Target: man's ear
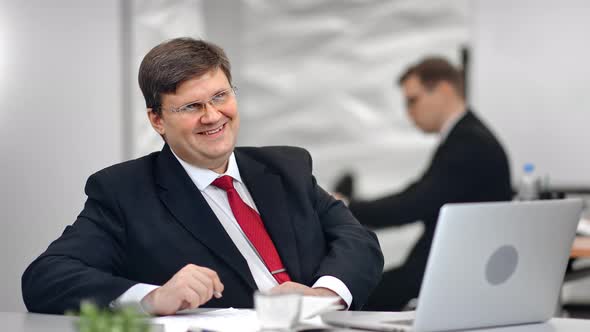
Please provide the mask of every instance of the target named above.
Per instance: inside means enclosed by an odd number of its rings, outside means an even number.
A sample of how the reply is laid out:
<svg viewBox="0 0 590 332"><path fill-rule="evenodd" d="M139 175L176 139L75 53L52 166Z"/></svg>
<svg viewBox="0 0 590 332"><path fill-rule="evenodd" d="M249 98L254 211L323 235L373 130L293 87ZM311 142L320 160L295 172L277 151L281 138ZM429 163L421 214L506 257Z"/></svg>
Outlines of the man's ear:
<svg viewBox="0 0 590 332"><path fill-rule="evenodd" d="M162 136L165 135L165 129L163 124L164 120L161 114L156 113L152 108L148 108L147 110L147 114L151 124L155 131Z"/></svg>

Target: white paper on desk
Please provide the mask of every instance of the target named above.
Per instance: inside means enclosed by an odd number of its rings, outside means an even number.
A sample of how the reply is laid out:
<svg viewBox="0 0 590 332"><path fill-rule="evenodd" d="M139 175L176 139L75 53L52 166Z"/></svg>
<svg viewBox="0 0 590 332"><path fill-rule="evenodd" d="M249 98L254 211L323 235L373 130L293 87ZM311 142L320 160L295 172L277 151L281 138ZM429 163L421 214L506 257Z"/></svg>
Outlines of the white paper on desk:
<svg viewBox="0 0 590 332"><path fill-rule="evenodd" d="M190 330L195 331L202 329L207 329L218 332L231 331L236 331L253 332L258 330L258 323L255 311L251 309L239 309L229 308L197 313L185 313L177 315L153 318L149 321L153 324L163 324L165 332L185 332Z"/></svg>
<svg viewBox="0 0 590 332"><path fill-rule="evenodd" d="M178 315L154 318L150 320L151 323L164 325L165 332L180 332L206 330L211 330L217 332L231 332L235 331L246 332L255 332L259 330L258 319L255 310L251 309L241 309L230 308L201 312L184 311ZM301 326L312 327L325 327L318 315L318 314L343 308L339 303L340 297L324 297L302 296Z"/></svg>

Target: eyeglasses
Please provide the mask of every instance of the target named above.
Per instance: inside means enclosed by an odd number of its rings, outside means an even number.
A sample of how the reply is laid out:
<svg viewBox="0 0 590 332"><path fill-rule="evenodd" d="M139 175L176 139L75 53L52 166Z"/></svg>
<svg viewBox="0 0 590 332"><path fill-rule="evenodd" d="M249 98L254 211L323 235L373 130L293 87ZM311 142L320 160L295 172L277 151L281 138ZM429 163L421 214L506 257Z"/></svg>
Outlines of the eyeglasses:
<svg viewBox="0 0 590 332"><path fill-rule="evenodd" d="M217 93L205 101L194 101L181 106L177 108L170 108L169 111L173 113L186 114L194 114L204 112L208 103L212 106L216 108L224 105L236 95L237 88L233 86L229 88L221 91Z"/></svg>

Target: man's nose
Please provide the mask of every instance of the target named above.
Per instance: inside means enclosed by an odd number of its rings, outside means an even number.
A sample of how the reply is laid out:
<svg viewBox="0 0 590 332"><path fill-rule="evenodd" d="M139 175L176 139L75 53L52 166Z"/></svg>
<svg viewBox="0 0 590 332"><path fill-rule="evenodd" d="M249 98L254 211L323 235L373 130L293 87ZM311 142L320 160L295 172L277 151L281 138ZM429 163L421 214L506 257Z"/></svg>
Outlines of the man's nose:
<svg viewBox="0 0 590 332"><path fill-rule="evenodd" d="M214 123L218 121L221 117L221 112L214 106L209 103L205 103L205 111L202 117L201 118L201 122L204 123Z"/></svg>

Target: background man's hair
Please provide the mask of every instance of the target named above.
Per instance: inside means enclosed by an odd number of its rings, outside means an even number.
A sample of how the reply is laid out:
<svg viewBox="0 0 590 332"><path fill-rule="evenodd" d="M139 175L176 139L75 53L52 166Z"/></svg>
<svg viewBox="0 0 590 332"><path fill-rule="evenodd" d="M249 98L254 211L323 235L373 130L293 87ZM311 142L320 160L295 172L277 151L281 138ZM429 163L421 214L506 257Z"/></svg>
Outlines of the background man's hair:
<svg viewBox="0 0 590 332"><path fill-rule="evenodd" d="M231 68L229 60L222 48L210 42L186 37L168 40L158 45L148 52L142 61L139 70L138 81L146 103L146 107L161 115L161 95L165 93L174 93L180 84L195 77L199 77L212 70L220 68L224 73L231 85Z"/></svg>
<svg viewBox="0 0 590 332"><path fill-rule="evenodd" d="M439 82L444 81L450 83L458 95L464 98L464 83L462 71L453 66L449 61L441 57L427 57L418 63L410 67L399 77L398 82L400 86L411 76L416 75L424 86L429 89L434 88Z"/></svg>

